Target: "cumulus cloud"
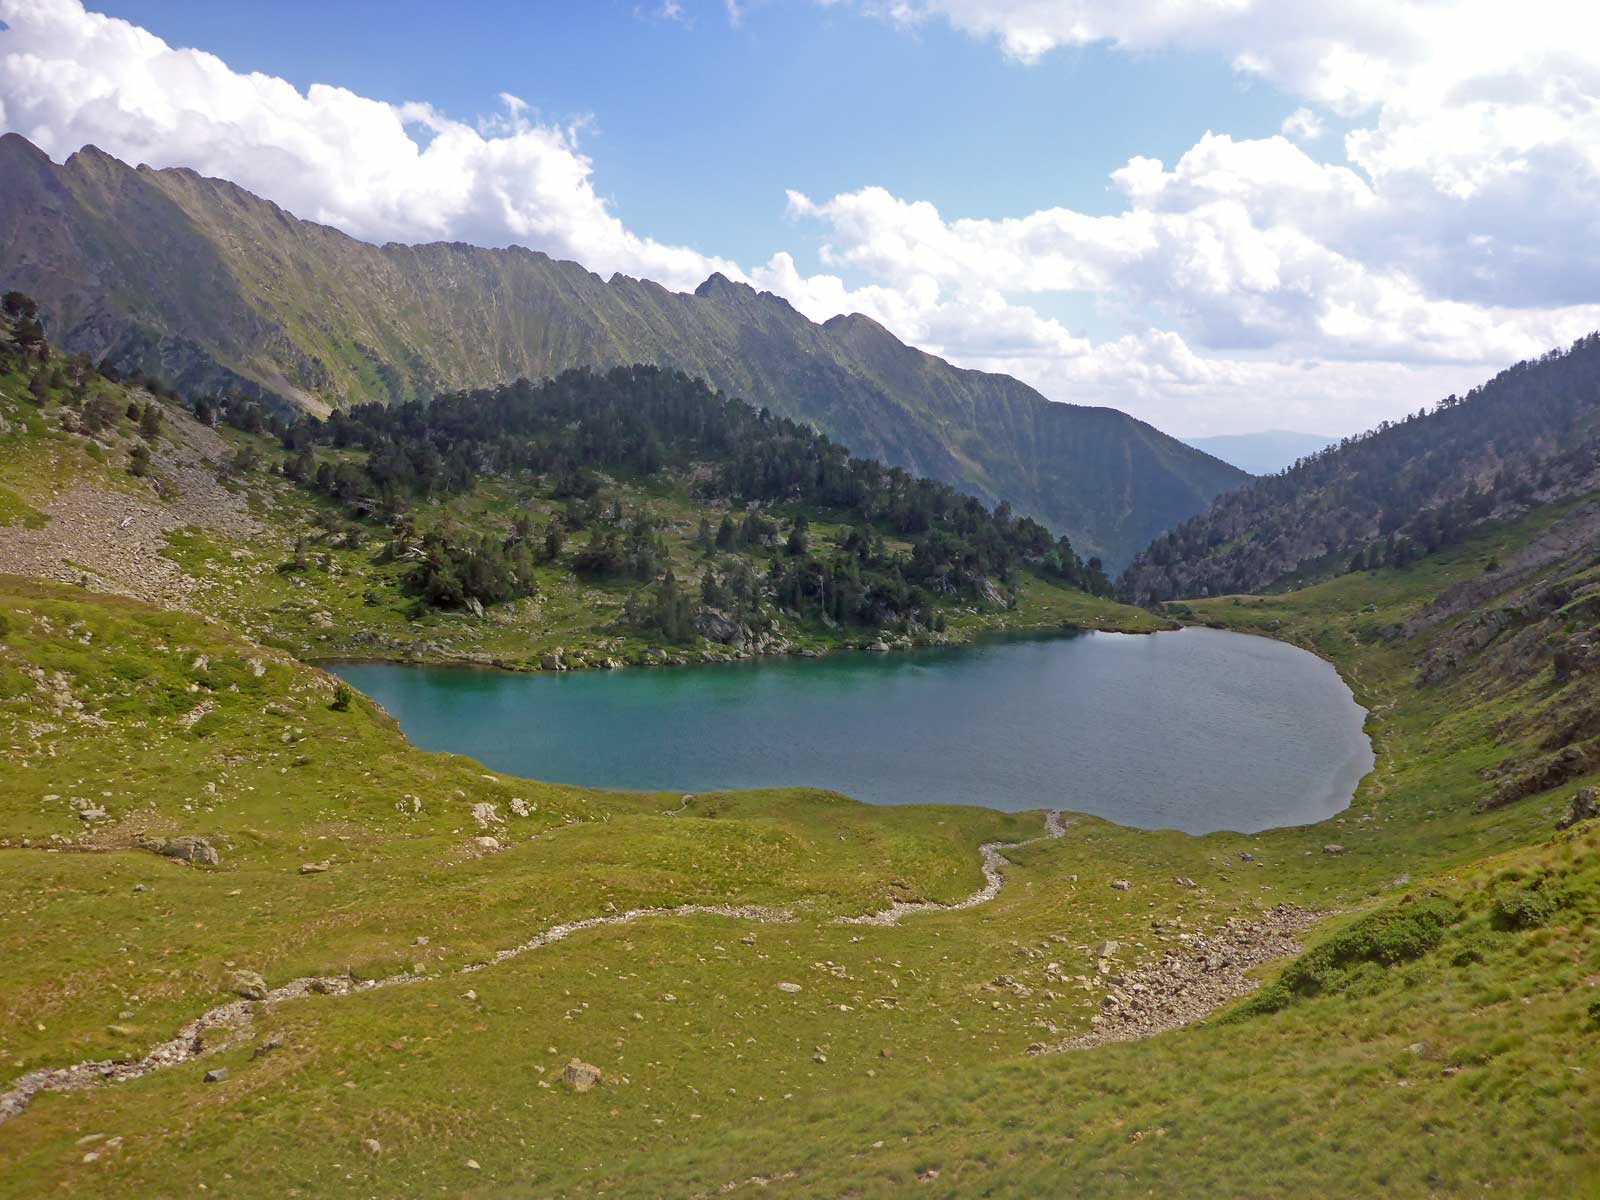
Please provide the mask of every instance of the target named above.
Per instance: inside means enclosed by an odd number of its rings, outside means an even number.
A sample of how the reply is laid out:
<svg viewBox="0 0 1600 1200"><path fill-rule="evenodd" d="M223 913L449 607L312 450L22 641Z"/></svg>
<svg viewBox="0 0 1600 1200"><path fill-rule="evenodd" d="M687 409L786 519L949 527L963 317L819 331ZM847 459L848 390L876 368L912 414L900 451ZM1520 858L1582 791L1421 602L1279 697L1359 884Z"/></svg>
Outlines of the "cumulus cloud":
<svg viewBox="0 0 1600 1200"><path fill-rule="evenodd" d="M503 111L470 125L424 103L386 104L333 85L315 84L303 92L275 76L236 73L214 54L174 47L130 22L85 11L78 0L0 0L0 108L6 128L25 135L59 160L90 142L129 162L186 167L232 180L303 216L373 241L467 240L489 245L524 244L579 261L598 271L646 275L676 287L691 287L714 269L737 275L734 264L630 232L593 187L591 161L579 148L577 127L534 120L524 100L502 94Z"/></svg>
<svg viewBox="0 0 1600 1200"><path fill-rule="evenodd" d="M751 269L629 230L595 187L579 124L549 122L515 94L471 123L421 102L393 106L323 83L301 91L274 76L237 73L210 53L172 47L136 25L86 12L79 0L0 0L0 121L60 158L91 142L129 161L183 166L232 179L295 212L370 240L512 242L687 289L715 270L777 292L814 319L861 311L907 340L968 366L1014 373L1056 399L1116 405L1187 434L1282 426L1341 431L1397 414L1600 324L1600 48L1600 12L1552 0L1348 0L1340 5L1290 6L1263 0L835 0L905 26L940 20L1032 65L1061 48L1098 44L1135 54L1174 49L1216 55L1294 98L1279 135L1244 139L1209 133L1171 163L1136 155L1109 178L1121 207L1106 215L1055 207L1026 213L953 216L865 181L830 198L788 193L791 234L816 242L822 270L806 273L787 249ZM1091 340L1051 313L1089 305L1110 333ZM646 0L641 11L669 21L683 16L677 0ZM747 6L724 0L729 21L739 24Z"/></svg>
<svg viewBox="0 0 1600 1200"><path fill-rule="evenodd" d="M1095 297L1138 332L1140 354L1175 336L1198 358L1164 376L1168 386L1260 386L1265 355L1282 363L1323 364L1312 384L1337 395L1351 378L1374 384L1488 371L1600 325L1600 210L1588 200L1600 185L1600 10L1557 0L1349 0L1337 5L1284 5L1267 0L857 0L854 7L904 26L940 20L1032 65L1061 48L1097 45L1137 53L1174 49L1222 55L1242 76L1264 79L1303 102L1283 120L1283 136L1242 140L1210 133L1172 165L1136 156L1112 176L1126 207L1111 217L1090 217L1061 208L986 220L945 220L930 207L870 188L790 207L827 227L827 261L866 279L937 286L939 306L958 302L962 289L998 288L1014 298L1075 291ZM1100 364L1075 378L1113 380L1122 342L1092 349ZM1330 159L1312 157L1333 118L1350 130ZM1123 378L1132 397L1141 385L1130 364ZM1394 413L1402 399L1387 388L1380 403ZM1039 350L1061 344L1054 330L1043 330ZM1278 370L1279 385L1311 376ZM1055 376L1035 366L1036 382Z"/></svg>

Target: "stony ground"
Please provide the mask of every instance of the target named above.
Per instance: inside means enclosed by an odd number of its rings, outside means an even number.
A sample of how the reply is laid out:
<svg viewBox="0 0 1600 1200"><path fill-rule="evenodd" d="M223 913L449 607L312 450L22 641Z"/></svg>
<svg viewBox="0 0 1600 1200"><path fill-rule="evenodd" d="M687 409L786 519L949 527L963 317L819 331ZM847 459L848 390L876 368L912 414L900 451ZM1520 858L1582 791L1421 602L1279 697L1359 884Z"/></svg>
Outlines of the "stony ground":
<svg viewBox="0 0 1600 1200"><path fill-rule="evenodd" d="M51 579L136 598L162 607L193 609L197 582L167 555L169 534L190 527L206 530L224 539L245 542L260 538L264 527L250 514L243 490L231 490L220 481L218 469L229 451L215 431L191 421L169 422L169 436L155 443L152 482L119 479L117 488L88 473L69 472L48 496L35 498L35 506L49 521L42 528L0 525L0 573ZM123 448L103 442L106 454L120 458Z"/></svg>

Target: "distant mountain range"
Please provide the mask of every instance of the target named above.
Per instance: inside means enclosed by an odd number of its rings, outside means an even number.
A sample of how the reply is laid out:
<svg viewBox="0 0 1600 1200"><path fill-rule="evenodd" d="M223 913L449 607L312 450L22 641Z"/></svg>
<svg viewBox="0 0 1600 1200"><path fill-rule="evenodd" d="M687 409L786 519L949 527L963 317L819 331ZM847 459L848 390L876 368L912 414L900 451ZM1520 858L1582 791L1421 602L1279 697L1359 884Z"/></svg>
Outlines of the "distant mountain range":
<svg viewBox="0 0 1600 1200"><path fill-rule="evenodd" d="M1581 339L1570 348L1515 365L1463 397L1449 396L1430 409L1315 453L1281 474L1266 476L1219 499L1211 508L1158 538L1135 558L1119 582L1124 596L1142 603L1266 590L1358 570L1405 565L1426 554L1462 541L1484 521L1508 518L1600 490L1600 332Z"/></svg>
<svg viewBox="0 0 1600 1200"><path fill-rule="evenodd" d="M720 389L809 424L862 453L1040 518L1115 570L1161 531L1202 511L1215 496L1246 481L1244 472L1116 410L1054 403L1010 376L965 370L911 347L860 314L813 323L782 299L714 274L691 295L620 275L604 280L580 266L520 248L493 250L456 243L375 246L296 217L237 186L180 169L134 168L90 146L58 165L20 135L0 136L0 286L36 296L52 342L167 379L187 395L232 388L318 412L363 401L426 398L438 392L551 375L570 367L654 363L704 378Z"/></svg>
<svg viewBox="0 0 1600 1200"><path fill-rule="evenodd" d="M1279 430L1270 430L1255 433L1189 438L1182 439L1185 443L1254 475L1271 474L1291 466L1300 459L1323 449L1339 440L1329 436Z"/></svg>

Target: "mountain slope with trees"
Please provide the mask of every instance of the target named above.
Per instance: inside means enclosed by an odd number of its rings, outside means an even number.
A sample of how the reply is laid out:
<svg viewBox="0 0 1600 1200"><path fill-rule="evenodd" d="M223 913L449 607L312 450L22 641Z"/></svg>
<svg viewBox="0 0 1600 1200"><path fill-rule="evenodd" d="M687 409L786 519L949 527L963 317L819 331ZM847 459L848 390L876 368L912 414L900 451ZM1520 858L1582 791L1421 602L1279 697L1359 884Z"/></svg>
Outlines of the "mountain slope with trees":
<svg viewBox="0 0 1600 1200"><path fill-rule="evenodd" d="M133 168L89 146L59 166L19 135L0 136L0 286L36 296L47 333L60 347L171 382L184 396L232 392L319 414L367 401L403 401L583 368L654 364L706 380L721 391L816 427L863 455L954 485L992 505L1004 498L1117 568L1153 537L1245 480L1244 473L1115 410L1052 403L1012 377L961 369L907 345L859 314L814 324L780 298L714 274L691 295L620 275L605 280L577 265L518 248L493 250L457 244L375 246L295 217L231 184L178 169Z"/></svg>
<svg viewBox="0 0 1600 1200"><path fill-rule="evenodd" d="M1464 396L1448 396L1438 404L1307 457L1289 469L1219 498L1208 510L1159 537L1133 560L1120 581L1121 592L1140 603L1262 590L1298 578L1406 564L1444 546L1457 544L1484 520L1514 516L1535 505L1582 494L1600 486L1600 334L1591 334L1569 347L1515 365Z"/></svg>
<svg viewBox="0 0 1600 1200"><path fill-rule="evenodd" d="M321 419L277 413L254 401L200 397L190 411L165 385L52 350L30 297L13 291L0 298L0 528L22 516L23 532L0 531L0 570L43 574L203 610L302 655L418 658L560 668L955 643L988 629L1153 628L1161 622L1112 600L1105 572L1034 520L848 451L812 428L725 397L683 373L645 366L587 371L393 405L363 404Z"/></svg>

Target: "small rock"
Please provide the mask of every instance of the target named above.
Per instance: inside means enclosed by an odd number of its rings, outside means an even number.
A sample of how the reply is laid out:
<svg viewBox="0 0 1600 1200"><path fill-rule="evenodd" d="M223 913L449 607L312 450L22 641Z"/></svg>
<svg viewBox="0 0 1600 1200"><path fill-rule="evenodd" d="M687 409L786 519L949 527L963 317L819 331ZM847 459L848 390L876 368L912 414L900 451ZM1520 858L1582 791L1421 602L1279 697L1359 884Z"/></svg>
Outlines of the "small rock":
<svg viewBox="0 0 1600 1200"><path fill-rule="evenodd" d="M1104 958L1117 955L1120 949L1120 944L1112 939L1100 943L1096 946L1093 953L1095 958Z"/></svg>
<svg viewBox="0 0 1600 1200"><path fill-rule="evenodd" d="M382 1149L380 1142L376 1139L372 1138L367 1138L362 1141L362 1148L368 1153L374 1155L380 1154Z"/></svg>
<svg viewBox="0 0 1600 1200"><path fill-rule="evenodd" d="M147 885L140 883L134 885L132 890L136 893L142 893L148 891Z"/></svg>
<svg viewBox="0 0 1600 1200"><path fill-rule="evenodd" d="M207 1071L204 1076L204 1082L209 1083L218 1083L226 1080L228 1076L228 1069L224 1067L218 1067Z"/></svg>
<svg viewBox="0 0 1600 1200"><path fill-rule="evenodd" d="M301 865L298 869L298 873L302 875L312 875L327 872L330 868L330 863L326 861L319 863L306 863Z"/></svg>
<svg viewBox="0 0 1600 1200"><path fill-rule="evenodd" d="M462 998L469 1001L476 1001L478 998L477 993L472 988L462 994Z"/></svg>
<svg viewBox="0 0 1600 1200"><path fill-rule="evenodd" d="M274 1035L267 1038L255 1048L252 1057L258 1059L282 1047L283 1041L280 1036Z"/></svg>
<svg viewBox="0 0 1600 1200"><path fill-rule="evenodd" d="M778 990L791 994L800 992L802 988L800 984L784 981L786 982L780 982L776 985Z"/></svg>
<svg viewBox="0 0 1600 1200"><path fill-rule="evenodd" d="M1111 882L1110 886L1115 890L1122 891L1128 891L1132 888L1129 881L1125 879L1116 879Z"/></svg>
<svg viewBox="0 0 1600 1200"><path fill-rule="evenodd" d="M1328 843L1323 848L1323 854L1330 856L1342 856L1345 852L1345 847L1337 843Z"/></svg>
<svg viewBox="0 0 1600 1200"><path fill-rule="evenodd" d="M602 1074L598 1068L573 1057L563 1070L562 1080L578 1092L588 1092L601 1082Z"/></svg>
<svg viewBox="0 0 1600 1200"><path fill-rule="evenodd" d="M472 840L479 849L489 852L497 851L501 849L501 844L498 839L492 836L485 835L476 837Z"/></svg>
<svg viewBox="0 0 1600 1200"><path fill-rule="evenodd" d="M210 842L202 837L185 835L169 840L161 846L159 852L163 856L202 865L218 865L219 855Z"/></svg>
<svg viewBox="0 0 1600 1200"><path fill-rule="evenodd" d="M468 1158L464 1164L467 1169L476 1171L481 1169L479 1163L474 1159Z"/></svg>

